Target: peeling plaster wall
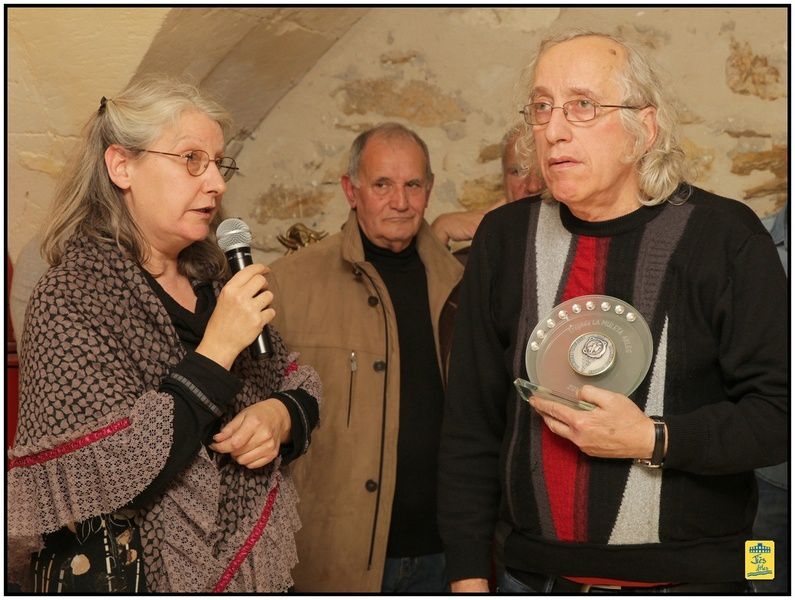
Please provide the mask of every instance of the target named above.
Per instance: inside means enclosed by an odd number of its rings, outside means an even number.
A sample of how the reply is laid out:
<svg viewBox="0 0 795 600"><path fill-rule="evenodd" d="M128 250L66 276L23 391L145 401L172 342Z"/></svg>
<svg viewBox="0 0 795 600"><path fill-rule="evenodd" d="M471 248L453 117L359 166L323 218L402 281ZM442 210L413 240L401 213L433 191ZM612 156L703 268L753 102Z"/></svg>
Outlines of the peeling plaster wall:
<svg viewBox="0 0 795 600"><path fill-rule="evenodd" d="M57 8L7 7L7 155L7 249L13 260L22 247L37 231L49 210L58 177L93 106L98 108L101 96L111 94L125 86L139 65L153 37L168 13L168 9Z"/></svg>
<svg viewBox="0 0 795 600"><path fill-rule="evenodd" d="M697 185L747 202L761 217L774 211L785 200L788 180L787 15L785 8L389 8L33 8L8 9L8 154L8 251L13 259L41 223L49 207L56 178L90 108L136 76L154 71L195 76L234 113L241 133L228 150L237 157L242 173L231 181L224 201L226 214L242 216L252 225L261 260L270 261L284 251L275 238L296 221L330 232L338 230L348 211L339 183L351 141L358 132L382 120L398 120L417 130L429 144L436 180L427 216L430 220L442 212L488 205L500 196L499 140L525 98L516 86L523 66L548 29L581 26L619 32L644 44L668 74L667 81L684 108L684 146L701 170Z"/></svg>
<svg viewBox="0 0 795 600"><path fill-rule="evenodd" d="M662 68L684 112L683 144L701 172L694 183L714 192L747 202L761 217L774 211L787 198L787 127L787 9L707 8L580 9L534 8L395 8L372 10L351 29L280 102L252 134L237 159L242 172L233 182L225 200L227 213L249 220L261 260L271 261L284 250L275 237L297 221L331 233L338 230L349 209L337 181L345 168L349 145L358 132L382 120L398 120L415 129L428 143L436 179L427 216L429 220L445 211L485 206L499 198L501 181L497 142L516 116L523 99L516 86L523 66L549 28L585 27L620 33L644 45Z"/></svg>

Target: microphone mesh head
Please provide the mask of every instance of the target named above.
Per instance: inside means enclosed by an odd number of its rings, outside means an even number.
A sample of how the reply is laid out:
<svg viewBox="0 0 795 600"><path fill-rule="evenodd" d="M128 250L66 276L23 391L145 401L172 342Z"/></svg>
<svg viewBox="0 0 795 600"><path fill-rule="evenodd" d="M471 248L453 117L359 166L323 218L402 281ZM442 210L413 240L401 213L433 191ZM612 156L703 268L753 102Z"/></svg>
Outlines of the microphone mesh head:
<svg viewBox="0 0 795 600"><path fill-rule="evenodd" d="M241 247L248 247L251 245L252 237L250 230L246 223L240 219L236 218L229 218L221 222L216 231L217 242L222 251L226 252L233 249Z"/></svg>

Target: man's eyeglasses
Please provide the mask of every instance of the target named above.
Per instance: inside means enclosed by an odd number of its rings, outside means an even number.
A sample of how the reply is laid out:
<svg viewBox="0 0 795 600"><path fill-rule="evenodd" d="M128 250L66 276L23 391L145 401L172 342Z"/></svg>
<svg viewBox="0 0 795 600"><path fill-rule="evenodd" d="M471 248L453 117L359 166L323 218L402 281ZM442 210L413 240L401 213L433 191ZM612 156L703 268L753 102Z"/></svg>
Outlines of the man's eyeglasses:
<svg viewBox="0 0 795 600"><path fill-rule="evenodd" d="M519 112L523 115L525 122L529 125L543 125L549 123L554 109L558 108L562 109L565 118L570 122L586 122L595 119L600 108L616 108L638 110L646 107L620 105L600 104L587 99L577 99L566 102L561 106L554 106L548 102L536 102L525 105Z"/></svg>
<svg viewBox="0 0 795 600"><path fill-rule="evenodd" d="M193 150L180 154L136 148L130 148L136 151L152 153L185 159L188 173L193 176L201 176L207 169L211 160L209 154L202 150ZM230 157L220 157L213 160L224 180L229 181L236 171L239 170L234 159Z"/></svg>

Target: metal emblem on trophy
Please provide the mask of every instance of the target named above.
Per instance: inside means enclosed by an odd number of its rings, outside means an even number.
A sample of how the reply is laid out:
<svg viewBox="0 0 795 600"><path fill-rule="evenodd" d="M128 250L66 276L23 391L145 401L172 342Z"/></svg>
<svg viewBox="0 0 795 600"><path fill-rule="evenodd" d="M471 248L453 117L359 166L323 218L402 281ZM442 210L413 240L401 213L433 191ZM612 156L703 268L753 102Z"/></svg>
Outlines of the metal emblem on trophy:
<svg viewBox="0 0 795 600"><path fill-rule="evenodd" d="M532 331L526 347L525 361L528 380L517 378L514 383L521 397L527 401L532 395L559 402L579 410L592 410L596 405L577 399L577 392L582 385L589 384L628 396L638 387L645 377L651 364L654 343L648 325L638 310L624 301L606 295L584 295L566 301L554 307L548 315L544 316Z"/></svg>

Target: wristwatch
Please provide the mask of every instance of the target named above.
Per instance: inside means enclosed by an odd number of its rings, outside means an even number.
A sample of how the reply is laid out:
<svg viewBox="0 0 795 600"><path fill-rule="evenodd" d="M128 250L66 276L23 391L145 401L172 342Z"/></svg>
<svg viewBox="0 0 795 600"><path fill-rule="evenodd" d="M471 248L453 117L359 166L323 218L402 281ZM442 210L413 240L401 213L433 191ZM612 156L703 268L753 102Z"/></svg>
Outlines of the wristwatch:
<svg viewBox="0 0 795 600"><path fill-rule="evenodd" d="M664 455L666 436L665 422L661 416L651 416L649 417L653 422L655 435L653 451L650 459L635 459L633 463L650 468L660 468L664 460Z"/></svg>

